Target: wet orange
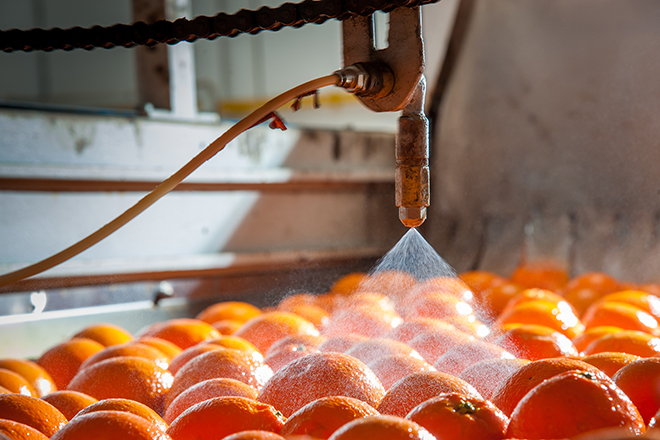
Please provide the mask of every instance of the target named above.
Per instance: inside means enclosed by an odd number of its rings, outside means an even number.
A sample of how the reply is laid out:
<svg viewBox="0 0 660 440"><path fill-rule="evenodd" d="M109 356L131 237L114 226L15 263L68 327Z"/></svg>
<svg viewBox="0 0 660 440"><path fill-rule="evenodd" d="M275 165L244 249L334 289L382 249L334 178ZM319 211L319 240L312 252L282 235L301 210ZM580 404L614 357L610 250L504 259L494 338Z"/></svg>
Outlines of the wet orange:
<svg viewBox="0 0 660 440"><path fill-rule="evenodd" d="M151 360L163 369L167 369L169 365L169 358L159 350L149 345L133 342L128 344L114 345L108 347L101 351L94 354L88 358L81 364L80 369L83 369L101 361L115 357L128 356L140 357Z"/></svg>
<svg viewBox="0 0 660 440"><path fill-rule="evenodd" d="M620 288L619 282L611 276L601 272L590 272L576 277L570 280L561 292L562 296L577 309L580 316L587 308L587 307L603 296L616 291Z"/></svg>
<svg viewBox="0 0 660 440"><path fill-rule="evenodd" d="M127 412L143 418L153 424L161 430L166 432L168 425L160 415L156 413L153 409L143 404L133 400L121 398L108 398L92 404L80 411L79 415L88 414L99 411L118 411Z"/></svg>
<svg viewBox="0 0 660 440"><path fill-rule="evenodd" d="M487 359L513 359L516 357L503 348L483 341L473 341L449 348L447 351L437 358L433 365L438 371L444 372L458 377L466 368L475 363Z"/></svg>
<svg viewBox="0 0 660 440"><path fill-rule="evenodd" d="M500 326L511 323L532 324L543 325L558 331L562 333L570 339L574 338L581 334L584 330L584 326L574 313L570 305L565 300L558 303L542 300L534 300L520 303L511 308L506 310L500 315L496 321L496 325Z"/></svg>
<svg viewBox="0 0 660 440"><path fill-rule="evenodd" d="M56 384L46 370L36 363L30 360L9 358L5 358L0 360L0 367L17 373L27 380L35 389L38 397L46 395L57 390Z"/></svg>
<svg viewBox="0 0 660 440"><path fill-rule="evenodd" d="M406 318L412 318L421 317L439 319L444 319L460 315L473 315L474 311L470 304L457 297L447 293L428 293L418 296L407 309Z"/></svg>
<svg viewBox="0 0 660 440"><path fill-rule="evenodd" d="M65 389L78 370L81 364L89 357L105 348L103 345L93 340L85 338L73 338L73 339L63 342L51 348L41 355L37 362L40 366L46 370L55 383L58 389Z"/></svg>
<svg viewBox="0 0 660 440"><path fill-rule="evenodd" d="M588 355L603 352L619 352L633 354L643 357L660 356L660 338L644 332L629 330L622 330L616 333L607 334L591 342L584 350L584 354Z"/></svg>
<svg viewBox="0 0 660 440"><path fill-rule="evenodd" d="M376 310L366 305L339 309L332 313L328 322L322 330L324 336L329 337L342 336L355 334L370 338L383 336L400 324L402 320L396 313L392 312L386 313L381 310Z"/></svg>
<svg viewBox="0 0 660 440"><path fill-rule="evenodd" d="M389 339L381 338L374 338L354 345L349 349L345 353L358 359L367 364L381 357L393 355L401 355L408 356L413 358L422 359L420 354L407 344Z"/></svg>
<svg viewBox="0 0 660 440"><path fill-rule="evenodd" d="M456 315L443 320L460 330L467 333L475 337L480 338L487 337L490 333L490 329L479 319L473 314L469 315Z"/></svg>
<svg viewBox="0 0 660 440"><path fill-rule="evenodd" d="M287 440L280 435L273 432L266 431L260 430L249 430L245 431L241 431L226 437L221 440ZM313 440L308 438L302 438L301 440ZM290 437L289 440L295 440Z"/></svg>
<svg viewBox="0 0 660 440"><path fill-rule="evenodd" d="M608 334L616 333L622 330L618 327L610 326L600 326L598 327L594 327L587 329L583 333L572 340L572 341L579 352L583 352L590 343L599 338Z"/></svg>
<svg viewBox="0 0 660 440"><path fill-rule="evenodd" d="M391 416L367 416L353 421L346 424L336 431L329 439L332 440L433 440L434 438L427 430L416 423L399 417Z"/></svg>
<svg viewBox="0 0 660 440"><path fill-rule="evenodd" d="M273 351L269 349L269 354L264 358L264 362L271 368L273 372L277 372L283 367L292 361L308 355L319 351L313 347L309 347L303 344L299 344L297 345L289 345L278 350Z"/></svg>
<svg viewBox="0 0 660 440"><path fill-rule="evenodd" d="M475 337L469 334L459 330L454 328L430 333L422 333L409 341L408 345L417 351L425 360L431 364L435 362L437 358L443 354L452 347L458 345L469 342L474 341Z"/></svg>
<svg viewBox="0 0 660 440"><path fill-rule="evenodd" d="M270 379L273 374L271 368L264 363L241 351L230 349L223 349L208 352L193 358L178 371L174 378L174 382L166 398L166 409L177 396L190 387L205 380L216 378L228 378L240 381L258 390Z"/></svg>
<svg viewBox="0 0 660 440"><path fill-rule="evenodd" d="M0 419L0 438L11 440L48 440L48 437L39 431L27 425L10 420Z"/></svg>
<svg viewBox="0 0 660 440"><path fill-rule="evenodd" d="M203 321L209 324L224 320L231 320L243 323L261 314L261 310L257 307L249 303L237 301L228 301L226 302L220 302L207 307L196 316L196 319Z"/></svg>
<svg viewBox="0 0 660 440"><path fill-rule="evenodd" d="M198 440L212 440L219 439L238 432L248 430L263 430L275 432L279 432L285 421L284 417L272 406L255 400L242 397L228 396L213 398L194 405L185 411L176 419L172 423L167 431L173 440L193 439Z"/></svg>
<svg viewBox="0 0 660 440"><path fill-rule="evenodd" d="M41 398L55 407L70 421L79 411L98 401L96 398L80 392L69 390L59 390Z"/></svg>
<svg viewBox="0 0 660 440"><path fill-rule="evenodd" d="M390 314L396 314L396 306L392 299L385 294L365 291L361 291L355 293L348 297L342 297L341 301L336 305L341 309L360 307L365 307L375 311Z"/></svg>
<svg viewBox="0 0 660 440"><path fill-rule="evenodd" d="M377 376L386 391L397 381L411 374L424 371L436 371L436 369L424 360L407 355L390 355L378 358L368 364L368 366Z"/></svg>
<svg viewBox="0 0 660 440"><path fill-rule="evenodd" d="M0 419L10 420L27 425L39 431L48 437L52 436L67 423L67 419L57 408L41 399L36 397L19 394L0 394Z"/></svg>
<svg viewBox="0 0 660 440"><path fill-rule="evenodd" d="M69 385L68 389L85 393L99 400L111 398L124 398L134 400L148 406L161 415L164 410L164 399L172 385L173 377L170 372L160 367L153 361L138 357L130 357L126 356L107 359L82 370L74 377Z"/></svg>
<svg viewBox="0 0 660 440"><path fill-rule="evenodd" d="M596 303L587 308L583 315L582 320L587 329L600 326L613 326L628 330L633 330L642 331L656 335L660 334L660 329L658 325L658 321L651 315L643 310L633 305L622 302L610 301Z"/></svg>
<svg viewBox="0 0 660 440"><path fill-rule="evenodd" d="M511 415L520 400L533 388L541 383L545 380L564 372L572 370L578 370L596 373L600 371L595 367L587 363L578 360L567 358L552 358L533 361L523 366L513 373L501 383L493 393L491 401L507 415Z"/></svg>
<svg viewBox="0 0 660 440"><path fill-rule="evenodd" d="M560 295L549 290L534 288L523 290L513 297L506 306L505 311L507 311L525 302L540 301L545 301L557 304L561 302L566 302L565 298ZM573 309L570 303L569 304L576 315L577 311Z"/></svg>
<svg viewBox="0 0 660 440"><path fill-rule="evenodd" d="M0 368L0 386L8 390L13 393L18 393L29 396L37 396L37 393L33 386L23 377L19 374L7 369Z"/></svg>
<svg viewBox="0 0 660 440"><path fill-rule="evenodd" d="M124 344L133 340L133 336L126 330L116 325L108 323L99 323L87 327L74 335L74 338L86 338L94 340L106 347L116 345Z"/></svg>
<svg viewBox="0 0 660 440"><path fill-rule="evenodd" d="M287 417L305 405L319 398L337 395L351 397L361 400L374 407L378 405L385 392L380 382L374 373L362 362L350 356L339 353L314 353L296 360L290 363L273 375L260 391L258 400L273 405Z"/></svg>
<svg viewBox="0 0 660 440"><path fill-rule="evenodd" d="M419 334L425 333L456 330L456 328L447 322L438 319L419 317L404 320L402 324L394 328L384 335L384 338L391 339L405 343L407 343Z"/></svg>
<svg viewBox="0 0 660 440"><path fill-rule="evenodd" d="M369 339L365 336L354 334L348 334L341 336L337 336L328 338L317 347L318 350L322 352L338 352L342 353L344 352L357 343L365 341Z"/></svg>
<svg viewBox="0 0 660 440"><path fill-rule="evenodd" d="M221 350L226 349L218 345L209 343L210 344L202 344L193 346L188 348L184 350L177 356L172 360L168 368L170 372L174 375L187 363L192 359L202 354L215 350Z"/></svg>
<svg viewBox="0 0 660 440"><path fill-rule="evenodd" d="M318 328L320 328L328 322L329 318L329 313L322 308L318 306L314 305L309 305L301 304L292 306L287 309L282 309L282 310L290 312L300 316L307 320L313 324Z"/></svg>
<svg viewBox="0 0 660 440"><path fill-rule="evenodd" d="M640 435L645 433L645 424L635 406L625 394L601 371L567 371L551 378L538 385L522 398L513 412L507 432L507 436L512 437L534 439L555 439L571 437L582 433L610 427L622 427L627 429L630 435Z"/></svg>
<svg viewBox="0 0 660 440"><path fill-rule="evenodd" d="M232 396L243 397L251 399L256 399L258 395L256 389L244 383L234 379L224 378L216 378L200 382L192 386L181 393L169 404L163 418L166 422L170 424L185 410L202 401L217 397Z"/></svg>
<svg viewBox="0 0 660 440"><path fill-rule="evenodd" d="M640 357L635 355L625 353L613 352L603 352L583 357L581 360L595 366L609 377L613 377L615 373L623 367L640 359Z"/></svg>
<svg viewBox="0 0 660 440"><path fill-rule="evenodd" d="M161 338L153 337L139 337L135 342L144 344L149 345L156 348L164 354L171 360L180 353L181 353L182 349L176 345L171 342Z"/></svg>
<svg viewBox="0 0 660 440"><path fill-rule="evenodd" d="M370 274L359 286L358 290L383 294L391 298L396 302L403 298L417 282L416 278L406 272L395 270L386 270Z"/></svg>
<svg viewBox="0 0 660 440"><path fill-rule="evenodd" d="M319 332L314 325L305 319L293 313L275 311L262 314L244 323L242 327L234 333L234 336L242 337L254 345L261 353L265 353L271 345L280 339L292 335L301 335L305 334L314 336L318 336Z"/></svg>
<svg viewBox="0 0 660 440"><path fill-rule="evenodd" d="M656 320L660 319L660 297L657 296L644 291L634 290L628 290L624 291L620 291L606 295L600 298L597 302L608 302L610 301L626 303L638 307L656 318Z"/></svg>
<svg viewBox="0 0 660 440"><path fill-rule="evenodd" d="M185 349L206 340L221 337L220 333L209 324L201 320L184 318L178 318L159 322L149 325L138 332L138 337L156 337L170 341L181 349Z"/></svg>
<svg viewBox="0 0 660 440"><path fill-rule="evenodd" d="M464 380L474 387L485 399L490 399L497 388L502 382L523 366L531 362L525 359L505 359L496 358L492 359L487 359L475 363L468 367L460 374L460 378Z"/></svg>
<svg viewBox="0 0 660 440"><path fill-rule="evenodd" d="M476 270L472 271L467 271L459 274L459 278L468 285L468 286L475 295L485 290L494 286L506 283L508 280L501 276L492 272L481 270Z"/></svg>
<svg viewBox="0 0 660 440"><path fill-rule="evenodd" d="M316 348L327 339L323 336L303 335L294 335L292 336L288 336L279 340L273 344L265 354L267 356L273 352L289 347L294 346L300 345L304 345L309 348Z"/></svg>
<svg viewBox="0 0 660 440"><path fill-rule="evenodd" d="M486 288L480 291L475 292L474 304L480 317L490 322L495 320L503 311L513 298L525 290L523 287L508 281L503 283L494 285Z"/></svg>
<svg viewBox="0 0 660 440"><path fill-rule="evenodd" d="M366 273L358 272L353 272L355 273L350 273L341 277L331 286L330 291L336 293L343 295L349 295L354 293L359 290L360 285L365 281L368 277Z"/></svg>
<svg viewBox="0 0 660 440"><path fill-rule="evenodd" d="M318 439L327 439L338 429L347 423L362 417L379 415L378 411L363 401L345 396L331 396L315 400L302 407L288 418L279 434L286 436L299 435L306 435Z"/></svg>
<svg viewBox="0 0 660 440"><path fill-rule="evenodd" d="M169 436L156 426L145 419L132 413L121 411L96 411L91 413L77 416L50 439L53 440L87 440L91 439L98 440L172 440Z"/></svg>
<svg viewBox="0 0 660 440"><path fill-rule="evenodd" d="M491 342L504 348L519 358L531 360L535 360L554 357L569 356L577 356L579 353L573 343L564 335L553 329L544 326L528 324L522 325L508 330Z"/></svg>
<svg viewBox="0 0 660 440"><path fill-rule="evenodd" d="M614 375L612 379L616 384L630 399L639 411L645 423L649 423L651 419L660 409L660 358L655 357L637 360L623 367Z"/></svg>
<svg viewBox="0 0 660 440"><path fill-rule="evenodd" d="M409 413L405 418L415 422L427 429L430 433L443 440L460 440L469 439L492 440L500 440L504 438L509 420L507 416L489 401L457 393L449 393L437 396L420 404Z"/></svg>
<svg viewBox="0 0 660 440"><path fill-rule="evenodd" d="M476 389L464 380L454 376L445 373L434 371L425 371L411 374L394 383L383 397L377 409L380 413L403 417L409 413L415 407L425 401L444 393L455 392L478 398L482 397Z"/></svg>
<svg viewBox="0 0 660 440"><path fill-rule="evenodd" d="M221 320L211 324L220 334L225 335L231 335L240 328L243 323L239 321L231 320Z"/></svg>
<svg viewBox="0 0 660 440"><path fill-rule="evenodd" d="M515 283L527 288L538 288L556 291L566 286L569 280L568 273L558 263L538 261L536 262L525 263L518 266L511 275L510 280Z"/></svg>

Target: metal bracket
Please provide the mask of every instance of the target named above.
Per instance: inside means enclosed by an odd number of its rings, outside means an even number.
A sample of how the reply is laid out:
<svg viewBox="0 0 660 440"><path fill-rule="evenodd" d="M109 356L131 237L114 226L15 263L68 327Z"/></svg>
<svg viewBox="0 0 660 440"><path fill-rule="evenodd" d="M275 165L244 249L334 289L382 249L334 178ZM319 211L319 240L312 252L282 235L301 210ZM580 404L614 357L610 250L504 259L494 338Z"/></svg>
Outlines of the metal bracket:
<svg viewBox="0 0 660 440"><path fill-rule="evenodd" d="M359 16L343 21L343 36L344 66L349 66L360 63L366 64L377 63L388 65L394 76L393 88L388 95L383 97L365 96L357 96L367 108L377 112L401 111L409 102L424 72L424 49L421 29L421 8L418 6L413 8L398 8L390 12L389 46L385 49L377 50L374 43L374 28L373 15L365 17Z"/></svg>

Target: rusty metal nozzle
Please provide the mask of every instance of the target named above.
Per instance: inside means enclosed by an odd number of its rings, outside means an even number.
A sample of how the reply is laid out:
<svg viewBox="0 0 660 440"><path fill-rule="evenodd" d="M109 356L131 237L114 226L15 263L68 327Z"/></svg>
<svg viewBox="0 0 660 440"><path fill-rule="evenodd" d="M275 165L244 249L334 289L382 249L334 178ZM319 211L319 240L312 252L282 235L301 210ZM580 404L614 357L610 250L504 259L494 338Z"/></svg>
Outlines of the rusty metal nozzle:
<svg viewBox="0 0 660 440"><path fill-rule="evenodd" d="M423 110L423 97L425 86L424 81L421 81L411 102L404 110L399 120L399 126L396 141L395 193L396 205L399 209L399 219L406 227L418 227L425 222L427 208L430 204L430 179L429 160L428 121Z"/></svg>
<svg viewBox="0 0 660 440"><path fill-rule="evenodd" d="M358 96L368 96L374 98L378 98L386 96L391 92L394 86L394 75L390 67L383 63L372 62L368 63L357 63L333 72L340 77L340 81L338 85Z"/></svg>

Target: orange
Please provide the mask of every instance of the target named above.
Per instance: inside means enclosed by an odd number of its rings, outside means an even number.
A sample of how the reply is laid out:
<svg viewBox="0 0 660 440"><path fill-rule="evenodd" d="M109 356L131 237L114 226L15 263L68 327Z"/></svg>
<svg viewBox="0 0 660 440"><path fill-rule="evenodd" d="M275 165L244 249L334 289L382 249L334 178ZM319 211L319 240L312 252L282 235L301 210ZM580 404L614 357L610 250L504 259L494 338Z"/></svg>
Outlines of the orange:
<svg viewBox="0 0 660 440"><path fill-rule="evenodd" d="M451 295L461 300L469 302L473 300L473 293L467 284L457 277L440 276L427 279L415 286L411 291L409 296L403 299L407 301L429 293L442 293Z"/></svg>
<svg viewBox="0 0 660 440"><path fill-rule="evenodd" d="M203 440L210 440L221 439L229 435L246 430L264 430L278 433L286 420L273 406L255 400L242 397L228 396L213 398L194 405L185 411L173 421L167 432L174 440L184 440L188 439Z"/></svg>
<svg viewBox="0 0 660 440"><path fill-rule="evenodd" d="M623 367L614 375L612 379L616 384L630 399L639 411L645 423L649 423L651 419L660 409L660 358L654 357L637 360Z"/></svg>
<svg viewBox="0 0 660 440"><path fill-rule="evenodd" d="M258 390L262 388L273 374L271 368L264 363L241 351L229 349L211 351L193 358L178 371L174 378L174 382L166 398L166 408L181 393L193 385L206 380L216 378L228 378L240 381Z"/></svg>
<svg viewBox="0 0 660 440"><path fill-rule="evenodd" d="M265 354L267 356L273 352L281 350L281 349L299 345L304 345L309 348L316 348L327 339L323 336L303 335L291 335L283 338L274 343Z"/></svg>
<svg viewBox="0 0 660 440"><path fill-rule="evenodd" d="M367 416L353 421L346 424L336 431L329 439L332 440L433 440L434 438L426 429L411 421L394 416Z"/></svg>
<svg viewBox="0 0 660 440"><path fill-rule="evenodd" d="M377 408L380 413L403 417L418 405L425 401L444 393L456 392L473 397L481 398L479 392L471 385L462 379L445 373L434 371L425 371L411 374L401 379L393 384L384 396Z"/></svg>
<svg viewBox="0 0 660 440"><path fill-rule="evenodd" d="M143 418L153 424L162 431L166 431L168 427L167 423L151 408L143 404L133 400L121 398L108 398L92 404L80 411L79 415L89 414L94 412L103 411L118 411L127 412Z"/></svg>
<svg viewBox="0 0 660 440"><path fill-rule="evenodd" d="M459 274L459 278L468 285L472 292L476 294L494 286L506 283L507 279L492 272L481 270L476 270L472 271L467 271Z"/></svg>
<svg viewBox="0 0 660 440"><path fill-rule="evenodd" d="M245 431L241 431L226 437L221 440L286 440L285 438L278 434L272 432L260 430L249 430ZM313 440L311 439L299 439L302 440ZM294 440L291 437L290 440Z"/></svg>
<svg viewBox="0 0 660 440"><path fill-rule="evenodd" d="M279 310L287 311L295 314L300 316L304 318L313 324L318 328L320 328L328 322L329 318L329 314L322 308L318 306L309 304L300 304L298 305L294 305L290 307L284 308L279 308Z"/></svg>
<svg viewBox="0 0 660 440"><path fill-rule="evenodd" d="M86 338L94 340L106 347L116 345L124 344L133 340L133 336L126 330L118 326L108 323L98 323L85 328L73 336L75 338Z"/></svg>
<svg viewBox="0 0 660 440"><path fill-rule="evenodd" d="M590 343L599 338L608 334L616 333L622 330L618 327L610 326L600 326L598 327L594 327L584 330L586 331L572 340L572 341L579 352L583 352Z"/></svg>
<svg viewBox="0 0 660 440"><path fill-rule="evenodd" d="M337 336L328 338L317 347L318 350L322 352L338 352L342 353L344 352L357 343L365 341L369 339L365 336L354 334L348 334L341 336Z"/></svg>
<svg viewBox="0 0 660 440"><path fill-rule="evenodd" d="M296 360L290 363L273 375L260 391L258 400L273 405L287 417L311 401L324 397L335 395L341 395L362 400L375 408L385 392L380 382L374 373L362 362L348 355L339 353L314 353Z"/></svg>
<svg viewBox="0 0 660 440"><path fill-rule="evenodd" d="M390 297L384 294L366 291L362 291L353 294L348 297L342 297L340 302L338 302L337 307L342 309L364 306L376 311L385 313L396 314L396 309L395 304Z"/></svg>
<svg viewBox="0 0 660 440"><path fill-rule="evenodd" d="M305 435L319 439L327 439L338 429L347 423L362 417L379 415L378 411L363 401L345 396L331 396L314 400L301 408L289 417L279 433L284 436Z"/></svg>
<svg viewBox="0 0 660 440"><path fill-rule="evenodd" d="M454 346L476 340L474 336L459 330L454 328L430 333L424 333L420 334L408 342L408 345L417 351L425 360L431 364L435 362L438 357Z"/></svg>
<svg viewBox="0 0 660 440"><path fill-rule="evenodd" d="M523 290L512 298L504 309L505 312L525 302L538 301L545 301L557 304L561 302L566 302L565 298L560 295L549 290L534 288ZM577 312L569 302L569 305L575 314L577 314Z"/></svg>
<svg viewBox="0 0 660 440"><path fill-rule="evenodd" d="M594 303L586 310L582 318L584 325L588 328L603 326L615 326L624 329L642 331L653 334L657 336L660 332L657 321L653 316L641 309L633 305L621 302L610 301Z"/></svg>
<svg viewBox="0 0 660 440"><path fill-rule="evenodd" d="M221 320L215 322L211 324L220 334L225 335L231 335L237 331L243 323L239 321L233 320Z"/></svg>
<svg viewBox="0 0 660 440"><path fill-rule="evenodd" d="M215 350L221 350L226 349L218 345L209 343L209 344L204 343L190 347L184 350L177 356L173 359L168 368L170 372L174 375L187 363L192 359L204 353L209 352Z"/></svg>
<svg viewBox="0 0 660 440"><path fill-rule="evenodd" d="M554 439L565 438L591 431L611 427L625 427L631 435L642 435L645 431L645 425L638 411L628 397L601 371L567 371L551 378L538 385L522 398L512 413L507 433L508 437L532 439Z"/></svg>
<svg viewBox="0 0 660 440"><path fill-rule="evenodd" d="M603 352L622 352L637 355L643 357L660 356L660 338L644 332L629 330L622 330L616 333L607 334L591 342L584 350L584 354L587 355Z"/></svg>
<svg viewBox="0 0 660 440"><path fill-rule="evenodd" d="M220 337L220 333L209 324L203 321L197 319L179 318L159 322L149 325L138 332L138 337L156 337L168 340L182 349L188 348L200 342L210 339Z"/></svg>
<svg viewBox="0 0 660 440"><path fill-rule="evenodd" d="M547 379L564 372L572 370L579 370L591 372L600 372L597 368L589 364L578 360L567 358L552 358L533 361L523 366L513 373L501 383L493 393L491 400L495 405L507 415L511 414L520 400L533 388Z"/></svg>
<svg viewBox="0 0 660 440"><path fill-rule="evenodd" d="M532 360L555 357L566 356L578 356L578 351L571 341L564 335L553 329L541 325L523 324L523 325L510 329L491 342L504 348L517 357Z"/></svg>
<svg viewBox="0 0 660 440"><path fill-rule="evenodd" d="M205 400L217 397L230 396L235 396L256 399L258 395L256 389L244 383L234 379L224 378L216 378L200 382L192 386L178 395L170 404L167 409L163 418L166 422L171 424L183 411L192 406Z"/></svg>
<svg viewBox="0 0 660 440"><path fill-rule="evenodd" d="M82 370L74 377L69 385L68 389L85 393L99 400L111 398L124 398L134 400L148 406L158 413L162 415L165 396L172 385L173 377L170 372L160 367L153 361L138 357L130 357L126 356L107 359Z"/></svg>
<svg viewBox="0 0 660 440"><path fill-rule="evenodd" d="M75 338L61 343L43 353L37 361L38 364L47 371L55 383L58 389L65 389L78 370L81 364L89 357L105 348L103 345L93 340L85 338Z"/></svg>
<svg viewBox="0 0 660 440"><path fill-rule="evenodd" d="M69 420L70 420L80 411L90 405L97 402L98 400L86 394L70 390L59 390L41 398L55 407Z"/></svg>
<svg viewBox="0 0 660 440"><path fill-rule="evenodd" d="M417 372L428 371L436 371L436 369L420 358L413 357L409 355L395 354L377 358L369 363L368 366L377 376L386 391L397 381L404 377Z"/></svg>
<svg viewBox="0 0 660 440"><path fill-rule="evenodd" d="M490 329L473 314L469 315L456 315L443 320L452 325L458 329L471 335L480 338L487 337L490 333Z"/></svg>
<svg viewBox="0 0 660 440"><path fill-rule="evenodd" d="M27 425L39 431L48 437L52 436L67 423L66 417L55 407L39 398L20 394L0 394L0 419L10 420Z"/></svg>
<svg viewBox="0 0 660 440"><path fill-rule="evenodd" d="M250 355L259 360L263 360L263 356L255 346L243 338L233 335L221 335L220 337L207 340L198 344L199 345L214 344L226 348L234 349L245 352Z"/></svg>
<svg viewBox="0 0 660 440"><path fill-rule="evenodd" d="M171 342L161 338L153 337L140 337L134 342L149 345L157 349L167 356L170 360L180 353L181 353L182 349L176 345Z"/></svg>
<svg viewBox="0 0 660 440"><path fill-rule="evenodd" d="M626 303L637 307L652 315L656 320L660 319L660 297L643 291L631 290L627 290L625 291L620 291L606 295L600 298L597 302L607 302L612 301Z"/></svg>
<svg viewBox="0 0 660 440"><path fill-rule="evenodd" d="M573 339L584 331L584 326L577 317L570 306L565 300L558 303L542 300L536 300L523 302L514 306L513 308L503 311L496 321L496 325L501 326L509 323L532 324L544 325L562 333L570 339Z"/></svg>
<svg viewBox="0 0 660 440"><path fill-rule="evenodd" d="M500 440L504 438L509 420L507 416L489 401L457 393L447 393L435 397L422 403L413 409L406 417L422 426L439 439L450 440L478 439L483 440Z"/></svg>
<svg viewBox="0 0 660 440"><path fill-rule="evenodd" d="M169 358L159 350L149 345L138 343L127 343L129 344L113 345L101 351L94 354L88 358L81 364L80 369L83 369L106 359L122 356L130 356L139 357L151 360L163 369L167 369L169 365Z"/></svg>
<svg viewBox="0 0 660 440"><path fill-rule="evenodd" d="M196 316L196 319L203 321L210 324L223 320L231 320L243 323L261 314L261 310L257 307L248 303L237 301L228 301L226 302L220 302L207 307Z"/></svg>
<svg viewBox="0 0 660 440"><path fill-rule="evenodd" d="M609 377L613 377L615 373L623 367L640 359L640 357L635 355L625 353L613 352L603 352L583 357L581 360L595 366Z"/></svg>
<svg viewBox="0 0 660 440"><path fill-rule="evenodd" d="M338 294L345 295L349 295L355 293L359 288L362 282L367 279L367 274L360 272L354 272L343 276L336 280L332 286L331 285L330 291Z"/></svg>
<svg viewBox="0 0 660 440"><path fill-rule="evenodd" d="M327 337L342 336L352 334L358 334L369 338L376 337L381 337L400 324L402 320L396 313L392 312L386 313L363 304L353 307L340 309L333 312L328 322L323 328L323 334Z"/></svg>
<svg viewBox="0 0 660 440"><path fill-rule="evenodd" d="M381 357L392 355L404 355L422 360L421 355L408 345L404 343L392 340L381 338L374 338L354 345L344 353L358 359L367 364Z"/></svg>
<svg viewBox="0 0 660 440"><path fill-rule="evenodd" d="M254 345L261 353L265 353L272 344L278 340L287 336L304 334L318 336L319 332L314 325L305 319L292 313L275 311L262 314L245 322L241 328L234 333L234 336L242 337Z"/></svg>
<svg viewBox="0 0 660 440"><path fill-rule="evenodd" d="M290 308L301 305L318 305L317 295L315 295L308 293L295 293L297 294L292 294L285 297L280 300L274 310L286 311L290 311Z"/></svg>
<svg viewBox="0 0 660 440"><path fill-rule="evenodd" d="M438 319L419 317L404 320L402 324L394 328L384 335L385 338L407 343L419 334L440 331L452 331L456 329L450 324L444 321Z"/></svg>
<svg viewBox="0 0 660 440"><path fill-rule="evenodd" d="M20 359L7 358L3 359L0 359L0 368L2 368L16 372L28 381L33 386L37 393L37 396L43 396L52 392L56 391L56 384L45 369L44 369L36 363L28 360Z"/></svg>
<svg viewBox="0 0 660 440"><path fill-rule="evenodd" d="M48 440L48 437L39 431L27 425L10 420L0 419L0 438L11 440Z"/></svg>
<svg viewBox="0 0 660 440"><path fill-rule="evenodd" d="M568 273L558 264L548 261L538 261L519 265L514 271L510 278L511 281L524 287L529 288L538 288L556 291L566 286L569 280Z"/></svg>
<svg viewBox="0 0 660 440"><path fill-rule="evenodd" d="M275 351L269 350L269 354L265 357L264 362L271 368L273 372L277 372L283 367L294 360L309 355L309 354L318 352L318 350L312 347L309 347L303 344L299 344L297 345L290 345Z"/></svg>
<svg viewBox="0 0 660 440"><path fill-rule="evenodd" d="M514 298L524 290L523 287L508 281L488 287L483 290L475 292L475 297L474 301L478 314L489 322L495 320L502 312L510 302Z"/></svg>
<svg viewBox="0 0 660 440"><path fill-rule="evenodd" d="M437 358L433 366L439 371L458 376L468 367L477 362L487 359L515 359L513 355L501 347L482 341L472 341L449 348L446 352Z"/></svg>
<svg viewBox="0 0 660 440"><path fill-rule="evenodd" d="M474 387L485 399L490 399L497 388L503 381L523 366L530 362L525 359L505 359L496 358L492 359L487 359L475 363L468 367L460 374L460 378L464 380Z"/></svg>
<svg viewBox="0 0 660 440"><path fill-rule="evenodd" d="M124 440L172 440L168 435L144 418L128 412L120 411L96 411L91 413L77 416L50 439L53 440Z"/></svg>
<svg viewBox="0 0 660 440"><path fill-rule="evenodd" d="M18 393L29 396L37 396L37 393L33 386L23 377L17 373L0 367L0 386L8 390L13 393Z"/></svg>
<svg viewBox="0 0 660 440"><path fill-rule="evenodd" d="M459 298L447 293L434 292L417 296L416 298L408 308L406 314L406 318L424 317L428 318L443 319L460 315L473 315L474 311L471 305Z"/></svg>
<svg viewBox="0 0 660 440"><path fill-rule="evenodd" d="M576 277L569 281L560 293L575 307L580 315L594 302L605 295L619 290L620 286L617 280L604 273L598 272L590 272Z"/></svg>
<svg viewBox="0 0 660 440"><path fill-rule="evenodd" d="M417 282L416 278L407 272L396 270L383 270L368 275L366 279L359 286L359 290L378 293L385 295L391 298L395 301L405 296L408 292Z"/></svg>

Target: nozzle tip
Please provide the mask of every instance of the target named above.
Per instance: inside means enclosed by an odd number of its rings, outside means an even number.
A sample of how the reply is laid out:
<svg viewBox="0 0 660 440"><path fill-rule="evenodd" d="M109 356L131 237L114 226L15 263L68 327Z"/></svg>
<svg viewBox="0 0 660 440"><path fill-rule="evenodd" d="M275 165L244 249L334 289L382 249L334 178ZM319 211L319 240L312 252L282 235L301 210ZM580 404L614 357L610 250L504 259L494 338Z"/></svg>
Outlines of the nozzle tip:
<svg viewBox="0 0 660 440"><path fill-rule="evenodd" d="M414 228L418 227L422 225L426 219L427 215L427 211L426 207L399 207L399 218L403 225L410 228Z"/></svg>

